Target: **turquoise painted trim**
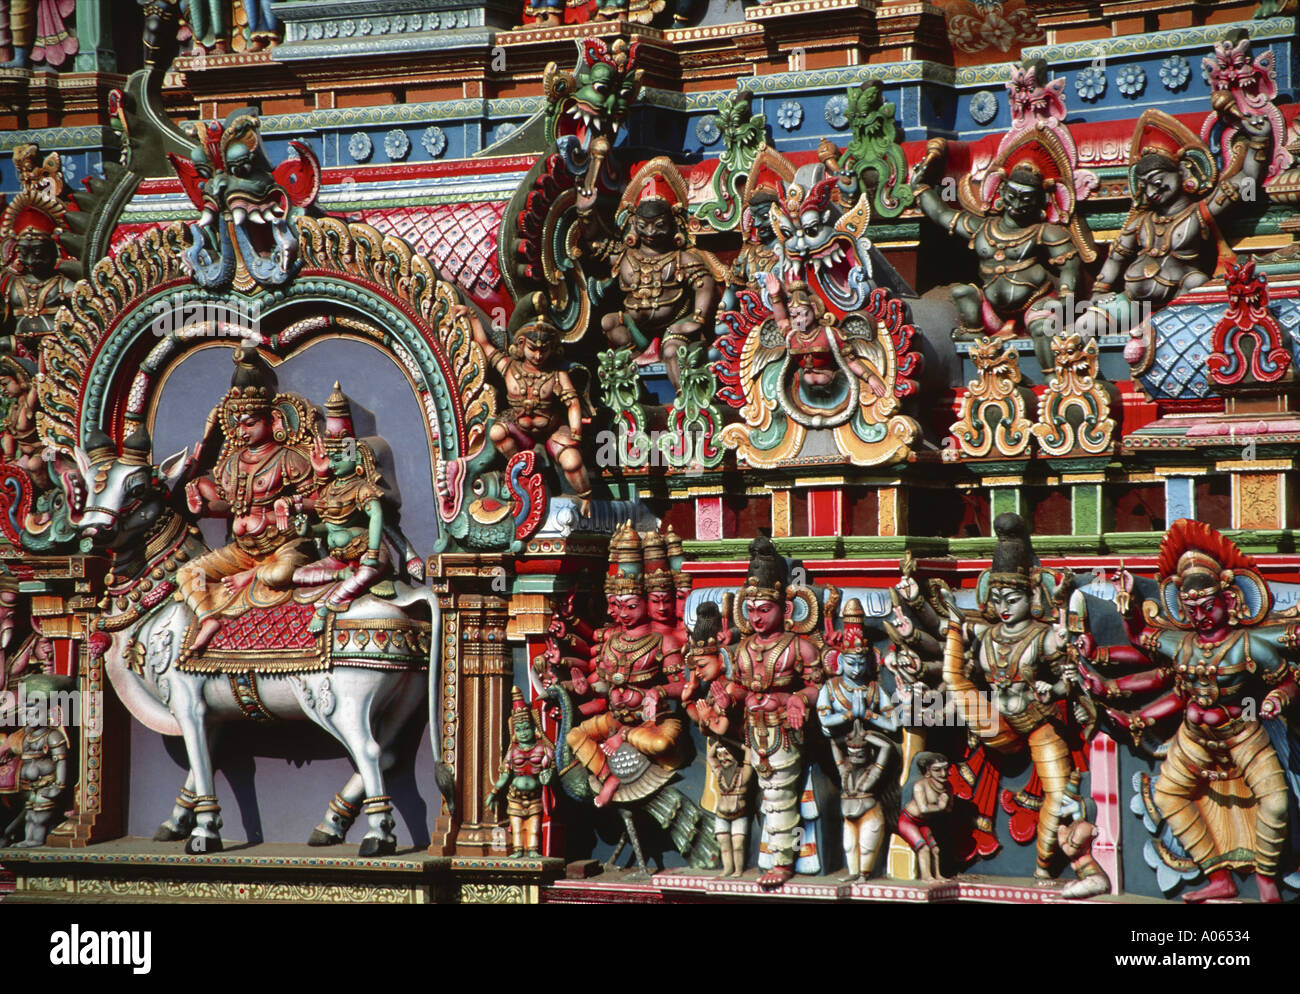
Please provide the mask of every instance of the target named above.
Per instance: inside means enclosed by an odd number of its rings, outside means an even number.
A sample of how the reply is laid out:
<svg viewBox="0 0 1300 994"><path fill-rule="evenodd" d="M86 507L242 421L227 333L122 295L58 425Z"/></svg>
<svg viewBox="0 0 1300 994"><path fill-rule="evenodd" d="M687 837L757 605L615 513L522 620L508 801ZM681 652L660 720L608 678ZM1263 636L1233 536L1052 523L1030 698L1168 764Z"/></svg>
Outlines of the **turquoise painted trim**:
<svg viewBox="0 0 1300 994"><path fill-rule="evenodd" d="M485 99L481 98L349 108L320 109L290 114L268 115L260 118L262 135L296 134L305 130L381 126L405 123L415 125L430 121L462 120L479 122L516 116L525 117L534 113L544 105L544 97L530 97Z"/></svg>
<svg viewBox="0 0 1300 994"><path fill-rule="evenodd" d="M788 557L851 560L861 560L864 567L869 567L872 560L896 558L908 549L918 558L951 556L957 559L989 558L994 548L995 538L874 537L852 536L839 538L790 538L773 540L779 552ZM1100 535L1033 535L1034 551L1041 556L1155 555L1164 536L1164 532L1108 532ZM1274 554L1294 551L1300 538L1300 530L1226 530L1222 532L1247 554ZM750 538L710 541L686 540L683 544L684 551L700 562L724 562L747 561Z"/></svg>
<svg viewBox="0 0 1300 994"><path fill-rule="evenodd" d="M10 152L19 145L37 144L43 152L82 149L98 149L108 146L116 148L121 144L112 127L88 125L76 127L55 127L0 133L0 151Z"/></svg>
<svg viewBox="0 0 1300 994"><path fill-rule="evenodd" d="M1297 19L1292 17L1276 17L1263 20L1250 20L1093 40L1024 48L1023 55L1030 58L1043 57L1054 67L1058 63L1091 59L1102 53L1108 57L1164 53L1183 48L1196 47L1211 48L1225 38L1229 31L1238 28L1247 31L1254 45L1272 39L1292 39L1296 35ZM1010 78L1008 64L1006 79Z"/></svg>

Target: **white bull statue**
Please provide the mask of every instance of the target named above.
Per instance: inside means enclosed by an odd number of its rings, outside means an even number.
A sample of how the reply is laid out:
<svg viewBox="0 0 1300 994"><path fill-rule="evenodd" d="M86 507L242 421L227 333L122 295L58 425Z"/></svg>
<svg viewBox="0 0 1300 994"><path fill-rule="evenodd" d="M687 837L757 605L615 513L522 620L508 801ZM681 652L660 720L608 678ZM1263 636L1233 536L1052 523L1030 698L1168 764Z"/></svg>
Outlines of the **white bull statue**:
<svg viewBox="0 0 1300 994"><path fill-rule="evenodd" d="M211 746L215 723L253 719L311 719L343 744L357 771L330 802L323 820L311 834L309 845L340 844L358 814L364 813L369 824L358 854L363 857L390 854L396 849L391 800L385 788L385 773L395 762L392 745L405 722L427 701L438 788L449 807L453 804L453 773L441 759L440 618L438 599L431 590L398 583L396 597L360 596L311 647L315 662L302 663L303 652L269 647L251 652L247 660L211 645L190 657L185 644L198 619L188 605L174 597L177 573L208 550L199 532L179 514L170 495L185 462L183 452L156 471L149 463L149 436L137 431L119 459L107 437L97 432L94 460L78 447L75 454L88 497L78 520L81 533L112 558L106 603L99 625L112 639L97 638L111 684L131 714L152 731L183 737L190 769L171 814L154 835L157 842L186 838L186 853L216 852L222 849L220 808L216 798ZM412 606L428 613L427 623L409 613Z"/></svg>

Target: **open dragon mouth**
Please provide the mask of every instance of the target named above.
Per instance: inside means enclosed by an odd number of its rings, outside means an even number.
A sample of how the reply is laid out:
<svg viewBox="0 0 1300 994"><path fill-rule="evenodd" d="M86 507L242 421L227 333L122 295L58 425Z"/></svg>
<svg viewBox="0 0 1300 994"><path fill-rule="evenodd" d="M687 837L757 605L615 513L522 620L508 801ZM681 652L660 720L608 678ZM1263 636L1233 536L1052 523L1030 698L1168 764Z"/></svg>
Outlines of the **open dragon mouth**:
<svg viewBox="0 0 1300 994"><path fill-rule="evenodd" d="M617 137L620 126L618 120L608 120L602 112L581 100L575 99L560 113L557 137L564 135L570 135L576 138L583 149L587 149L594 138L604 135L612 140Z"/></svg>
<svg viewBox="0 0 1300 994"><path fill-rule="evenodd" d="M1276 95L1276 88L1266 84L1267 77L1256 71L1252 67L1224 73L1224 84L1222 88L1232 93L1239 105L1243 105L1255 114L1262 113Z"/></svg>
<svg viewBox="0 0 1300 994"><path fill-rule="evenodd" d="M439 512L444 522L451 522L459 513L463 499L463 483L465 470L461 459L448 462L439 459L436 470L435 483Z"/></svg>
<svg viewBox="0 0 1300 994"><path fill-rule="evenodd" d="M855 255L843 239L834 239L820 251L806 258L806 264L815 276L818 282L832 292L837 299L848 299L853 293L850 276L857 263Z"/></svg>
<svg viewBox="0 0 1300 994"><path fill-rule="evenodd" d="M504 519L510 512L511 506L494 498L484 497L472 501L469 505L469 512L476 522L486 525L494 524Z"/></svg>

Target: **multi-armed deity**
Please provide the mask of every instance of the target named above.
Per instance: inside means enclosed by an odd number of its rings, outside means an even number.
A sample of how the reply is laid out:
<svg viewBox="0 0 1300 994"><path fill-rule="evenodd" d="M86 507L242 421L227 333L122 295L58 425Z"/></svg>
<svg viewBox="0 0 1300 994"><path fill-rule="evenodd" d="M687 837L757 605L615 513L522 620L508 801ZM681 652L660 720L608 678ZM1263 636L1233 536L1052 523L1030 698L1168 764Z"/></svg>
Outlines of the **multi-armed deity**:
<svg viewBox="0 0 1300 994"><path fill-rule="evenodd" d="M646 591L645 563L641 536L627 524L611 541L610 572L604 589L612 597L613 619L618 627L602 643L588 666L576 665L571 670L573 689L579 695L591 694L592 701L581 709L592 716L569 732L567 739L577 758L602 785L593 802L598 808L612 801L627 775L626 759L620 760L620 747L626 742L639 754L668 769L681 764L680 741L683 726L680 718L672 715L673 700L680 700L682 685L682 645L675 634L658 631L650 615Z"/></svg>
<svg viewBox="0 0 1300 994"><path fill-rule="evenodd" d="M959 186L963 207L949 206L935 188L946 156L946 142L933 138L913 175L920 208L930 220L966 240L979 259L981 285L963 284L953 288L952 298L962 324L954 338L1031 336L1042 368L1051 369L1050 339L1061 330L1061 312L1050 304L1059 297L1072 297L1081 286L1083 264L1096 258L1089 231L1076 214L1075 178L1069 155L1054 131L1043 128L1025 128L1001 148L977 189L969 176Z"/></svg>
<svg viewBox="0 0 1300 994"><path fill-rule="evenodd" d="M1227 213L1253 201L1273 159L1273 121L1265 115L1243 116L1227 92L1216 95L1214 106L1223 123L1233 125L1228 135L1233 154L1229 164L1221 168L1205 143L1179 120L1159 110L1146 110L1140 118L1129 149L1129 183L1134 203L1093 287L1094 296L1087 311L1079 317L1078 328L1096 333L1117 326L1133 335L1135 349L1143 320L1179 295L1204 284L1214 272L1224 247L1218 221Z"/></svg>
<svg viewBox="0 0 1300 994"><path fill-rule="evenodd" d="M180 577L180 592L201 623L189 651L200 652L222 626L221 618L238 616L251 607L271 607L290 599L296 571L312 561L306 540L291 525L293 515L302 513L319 488L312 460L310 411L296 398L279 392L275 376L260 355L238 351L231 388L220 405L215 423L223 437L211 440L222 447L212 474L186 483L186 503L193 514L230 518L233 542L194 561ZM294 408L288 420L283 407Z"/></svg>
<svg viewBox="0 0 1300 994"><path fill-rule="evenodd" d="M1272 613L1274 598L1252 559L1204 522L1176 520L1162 542L1158 564L1159 598L1153 602L1133 597L1133 576L1121 573L1119 604L1132 647L1101 647L1092 655L1096 666L1156 664L1155 668L1103 680L1089 676L1096 692L1110 700L1162 692L1138 711L1110 710L1111 716L1139 742L1150 731L1167 738L1159 729L1181 716L1153 785L1144 783L1141 795L1157 824L1167 827L1180 850L1210 881L1183 896L1192 903L1237 895L1233 871L1254 869L1261 901L1280 901L1279 880L1296 798L1297 780L1279 758L1278 746L1290 755L1290 738L1283 715L1299 694L1294 658L1298 646L1296 620Z"/></svg>

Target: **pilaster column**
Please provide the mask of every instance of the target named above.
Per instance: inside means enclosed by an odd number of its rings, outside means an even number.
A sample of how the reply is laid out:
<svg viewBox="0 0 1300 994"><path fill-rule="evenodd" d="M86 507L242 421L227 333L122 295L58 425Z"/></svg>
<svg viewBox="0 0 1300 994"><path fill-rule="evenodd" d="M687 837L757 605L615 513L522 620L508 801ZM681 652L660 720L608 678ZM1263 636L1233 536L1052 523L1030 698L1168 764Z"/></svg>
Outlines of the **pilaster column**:
<svg viewBox="0 0 1300 994"><path fill-rule="evenodd" d="M513 659L507 640L509 601L507 593L494 589L493 581L504 567L501 556L450 554L433 557L429 568L435 583L441 583L442 631L432 634L441 639L440 682L443 727L438 731L444 760L455 770L455 819L442 812L436 821L430 852L445 855L491 855L494 839L500 846L499 819L483 805L501 762L508 737L509 690L513 676Z"/></svg>
<svg viewBox="0 0 1300 994"><path fill-rule="evenodd" d="M78 51L74 58L74 68L76 72L115 72L117 68L116 56L112 44L112 4L98 0L76 0L75 29L79 45Z"/></svg>

